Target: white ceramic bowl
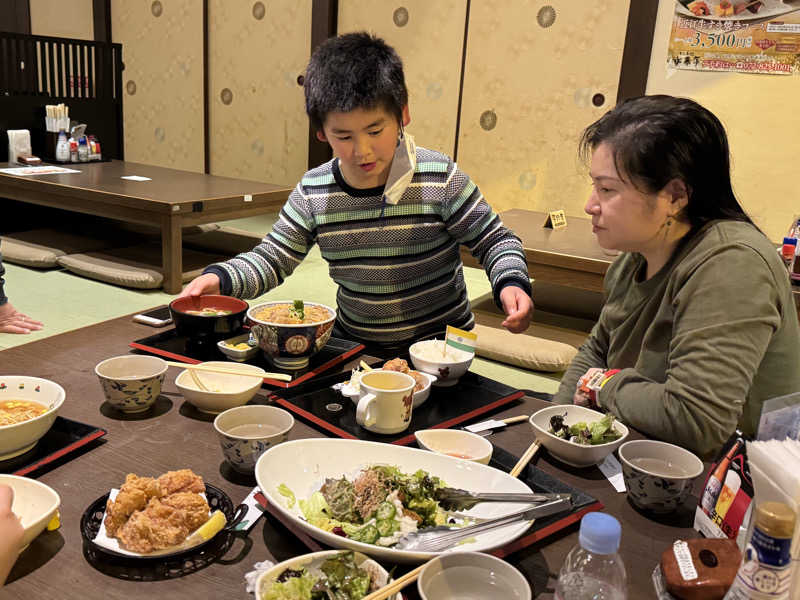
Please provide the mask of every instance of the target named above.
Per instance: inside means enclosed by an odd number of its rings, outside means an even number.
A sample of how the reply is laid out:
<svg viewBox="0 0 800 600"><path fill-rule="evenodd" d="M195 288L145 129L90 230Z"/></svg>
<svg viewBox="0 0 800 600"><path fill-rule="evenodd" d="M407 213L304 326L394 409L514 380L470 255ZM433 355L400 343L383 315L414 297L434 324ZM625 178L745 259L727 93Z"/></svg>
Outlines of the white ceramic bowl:
<svg viewBox="0 0 800 600"><path fill-rule="evenodd" d="M409 346L409 355L416 370L435 375L438 379L432 384L438 386L453 386L463 374L467 372L474 357L474 353L470 353L453 348L448 348L446 356L442 356L441 360L433 360L429 357L424 357L419 354L426 350L436 349L440 352L444 345L444 340L424 340Z"/></svg>
<svg viewBox="0 0 800 600"><path fill-rule="evenodd" d="M554 405L542 409L531 415L529 421L534 431L534 435L551 454L563 462L576 467L587 467L601 462L612 452L624 442L629 433L628 427L615 419L613 427L622 434L617 440L608 443L595 445L583 445L560 438L549 432L551 416L564 415L564 424L571 425L581 422L591 423L599 420L604 417L603 413L575 405Z"/></svg>
<svg viewBox="0 0 800 600"><path fill-rule="evenodd" d="M279 486L286 485L295 495L297 500L305 500L321 487L326 478L347 476L351 481L361 469L374 465L392 465L407 473L413 473L420 469L440 478L450 486L475 492L510 492L531 493L530 488L523 482L500 470L484 465L414 448L402 447L390 444L357 440L316 438L290 441L267 450L257 462L255 476L259 486L270 504L293 524L313 538L331 547L352 549L389 563L420 563L441 553L406 551L358 542L318 528L304 519L298 502L292 503L278 491ZM518 522L477 535L448 551L486 551L503 546L524 534L531 527L531 522ZM525 509L528 505L517 503L481 503L464 514L480 518L500 517Z"/></svg>
<svg viewBox="0 0 800 600"><path fill-rule="evenodd" d="M28 546L34 538L43 531L54 515L60 504L60 497L52 488L38 481L25 477L4 474L0 474L0 483L11 487L14 492L14 499L12 505L12 511L20 518L24 531L21 550Z"/></svg>
<svg viewBox="0 0 800 600"><path fill-rule="evenodd" d="M263 596L272 586L277 578L287 569L299 570L304 568L312 574L319 572L319 568L325 560L342 552L341 550L328 550L302 555L282 562L259 575L255 585L255 600L260 600ZM361 553L355 552L354 558L356 565L365 570L371 575L372 583L370 593L384 586L390 579L387 571L378 563ZM399 600L403 597L399 593L389 597L389 600Z"/></svg>
<svg viewBox="0 0 800 600"><path fill-rule="evenodd" d="M420 406L427 400L430 395L431 388L431 384L436 381L437 377L428 373L417 371L419 373L429 381L426 386L413 394L413 408L416 408ZM352 400L356 406L358 403L360 391L359 386L346 385L341 388L341 393Z"/></svg>
<svg viewBox="0 0 800 600"><path fill-rule="evenodd" d="M530 585L522 574L507 562L488 554L473 552L462 552L443 555L433 559L422 570L417 582L417 587L422 600L440 600L454 598L461 600L484 600L492 598L507 600L530 600L532 596Z"/></svg>
<svg viewBox="0 0 800 600"><path fill-rule="evenodd" d="M414 434L418 444L423 448L433 452L488 465L492 456L493 446L487 439L474 433L456 429L429 429L416 431Z"/></svg>
<svg viewBox="0 0 800 600"><path fill-rule="evenodd" d="M251 399L261 387L266 372L261 368L253 365L245 364L236 364L225 361L210 361L199 364L206 366L218 367L243 373L242 376L231 374L195 371L196 376L209 390L201 390L195 382L189 370L182 370L175 379L175 385L181 392L186 400L200 411L212 414L216 414L231 408L244 405Z"/></svg>
<svg viewBox="0 0 800 600"><path fill-rule="evenodd" d="M241 473L252 474L257 461L262 454L271 447L288 440L289 432L294 425L294 418L290 413L277 407L260 405L249 405L229 409L218 415L214 421L214 427L218 435L223 454L233 468ZM237 426L255 425L260 426L259 431L249 432L237 432Z"/></svg>
<svg viewBox="0 0 800 600"><path fill-rule="evenodd" d="M243 362L256 355L259 351L259 346L248 346L249 333L219 341L217 345L220 351L224 354L231 360L237 362ZM241 344L245 344L247 348L240 349L232 347Z"/></svg>
<svg viewBox="0 0 800 600"><path fill-rule="evenodd" d="M633 504L643 509L658 513L667 513L676 510L691 494L694 480L704 472L704 466L701 460L691 452L673 444L652 440L633 440L619 446L619 455L628 497Z"/></svg>
<svg viewBox="0 0 800 600"><path fill-rule="evenodd" d="M38 441L51 427L65 398L65 390L55 382L37 377L5 375L0 377L0 402L12 400L27 400L37 402L48 407L48 411L37 417L15 424L0 426L0 460L5 460L21 454L33 448Z"/></svg>
<svg viewBox="0 0 800 600"><path fill-rule="evenodd" d="M168 366L163 359L152 356L130 354L107 359L96 365L95 370L107 401L115 408L124 412L133 413L145 411L153 405L160 393L161 389Z"/></svg>

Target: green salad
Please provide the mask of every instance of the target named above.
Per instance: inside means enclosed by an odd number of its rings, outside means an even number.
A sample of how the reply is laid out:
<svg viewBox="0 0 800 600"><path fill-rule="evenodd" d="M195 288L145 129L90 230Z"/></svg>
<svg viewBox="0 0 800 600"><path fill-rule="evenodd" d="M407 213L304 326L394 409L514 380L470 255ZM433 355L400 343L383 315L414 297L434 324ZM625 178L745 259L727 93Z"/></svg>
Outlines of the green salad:
<svg viewBox="0 0 800 600"><path fill-rule="evenodd" d="M568 426L564 422L567 412L562 415L551 416L549 432L557 437L582 445L596 445L603 444L617 440L623 435L613 427L614 416L608 412L601 420L588 423L582 421Z"/></svg>
<svg viewBox="0 0 800 600"><path fill-rule="evenodd" d="M367 595L372 587L372 575L365 569L361 568L356 564L353 552L347 551L327 559L313 572L306 569L287 569L264 591L260 592L260 600L359 600Z"/></svg>
<svg viewBox="0 0 800 600"><path fill-rule="evenodd" d="M299 507L305 519L311 524L324 530L356 541L388 547L393 545L405 534L419 529L445 524L448 516L435 499L435 490L446 486L441 480L421 469L412 474L403 473L397 467L379 465L363 469L351 481L345 477L327 479L319 490L312 493L307 500L299 500ZM283 484L277 489L287 500L287 505L292 509L296 500L293 492Z"/></svg>

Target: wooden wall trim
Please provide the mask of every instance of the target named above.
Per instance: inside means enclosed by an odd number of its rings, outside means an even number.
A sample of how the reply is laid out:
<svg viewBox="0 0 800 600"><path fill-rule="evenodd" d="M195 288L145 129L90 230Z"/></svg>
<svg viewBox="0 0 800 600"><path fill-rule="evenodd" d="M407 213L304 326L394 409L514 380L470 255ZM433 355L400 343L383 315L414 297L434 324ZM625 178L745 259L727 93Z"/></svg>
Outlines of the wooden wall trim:
<svg viewBox="0 0 800 600"><path fill-rule="evenodd" d="M112 42L111 25L111 0L93 0L93 32L95 41L110 43Z"/></svg>
<svg viewBox="0 0 800 600"><path fill-rule="evenodd" d="M210 97L209 80L209 51L208 0L203 0L202 11L203 47L202 51L203 59L203 132L204 154L204 173L210 174L210 108L209 101Z"/></svg>
<svg viewBox="0 0 800 600"><path fill-rule="evenodd" d="M658 9L659 0L630 0L627 27L616 102L618 103L628 98L640 96L645 94Z"/></svg>
<svg viewBox="0 0 800 600"><path fill-rule="evenodd" d="M466 5L466 9L464 30L462 46L462 56L460 68L460 76L455 128L455 137L453 155L453 162L457 161L459 139L460 133L460 126L462 107L467 50L468 35L470 15L471 0L467 0Z"/></svg>
<svg viewBox="0 0 800 600"><path fill-rule="evenodd" d="M314 52L317 47L329 38L337 35L338 27L338 0L313 0L312 8L311 41L310 53ZM309 128L308 169L310 169L328 161L332 156L332 151L328 143L320 142L316 137L316 133L310 125ZM298 85L303 80L298 79Z"/></svg>

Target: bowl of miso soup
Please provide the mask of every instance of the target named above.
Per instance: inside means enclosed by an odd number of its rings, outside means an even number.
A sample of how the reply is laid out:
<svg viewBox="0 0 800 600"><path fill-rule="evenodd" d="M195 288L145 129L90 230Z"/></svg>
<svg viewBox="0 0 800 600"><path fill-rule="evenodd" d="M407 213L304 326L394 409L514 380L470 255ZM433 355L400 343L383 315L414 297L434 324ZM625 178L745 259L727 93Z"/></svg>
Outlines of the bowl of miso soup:
<svg viewBox="0 0 800 600"><path fill-rule="evenodd" d="M55 382L38 377L9 375L0 377L0 462L22 454L32 449L40 439L50 429L65 398L65 390Z"/></svg>
<svg viewBox="0 0 800 600"><path fill-rule="evenodd" d="M177 298L168 305L178 334L194 340L202 339L216 342L240 332L249 306L247 302L233 297L221 295L201 295L203 296Z"/></svg>

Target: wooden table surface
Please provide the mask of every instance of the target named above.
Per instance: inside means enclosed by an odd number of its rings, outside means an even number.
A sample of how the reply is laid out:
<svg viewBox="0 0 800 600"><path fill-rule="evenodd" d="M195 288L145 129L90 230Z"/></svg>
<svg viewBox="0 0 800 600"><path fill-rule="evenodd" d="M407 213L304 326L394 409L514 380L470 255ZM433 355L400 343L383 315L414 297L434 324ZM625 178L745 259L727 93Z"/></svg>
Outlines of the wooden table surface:
<svg viewBox="0 0 800 600"><path fill-rule="evenodd" d="M125 581L98 571L84 558L79 525L81 516L90 503L121 483L128 472L153 476L175 468L191 468L225 491L237 505L255 485L256 480L232 474L223 459L210 418L197 412L185 402L174 386L175 368L168 371L162 395L153 410L138 416L126 416L108 408L93 369L102 359L128 353L128 342L152 334L154 329L132 322L130 315L0 352L0 375L22 374L52 379L63 386L68 394L60 415L108 430L106 437L81 454L33 476L54 488L61 496L61 529L41 534L19 558L0 597L10 599L78 597L129 600L133 598L246 598L243 575L252 569L255 562L266 560L281 561L308 550L270 514L257 523L246 540L237 539L223 561L178 579L150 582ZM628 570L628 598L654 598L650 576L663 550L679 537L693 537L691 508L687 506L674 515L656 520L634 509L623 494L616 493L597 468L575 469L561 464L542 450L535 460L536 466L605 503L605 510L621 520L623 533L620 551ZM577 525L511 555L509 560L523 572L533 586L535 598L551 598L554 579L568 551L577 543ZM533 439L528 425L521 422L491 436L490 441L519 457ZM495 413L498 418L531 413L548 403L525 395L523 400ZM323 436L320 432L297 419L289 439ZM254 400L266 403L265 389ZM358 357L342 368L349 369L358 362ZM414 587L406 597L416 598ZM694 487L697 496L701 482Z"/></svg>
<svg viewBox="0 0 800 600"><path fill-rule="evenodd" d="M115 160L64 166L81 172L73 173L22 176L0 173L0 197L135 223L160 226L162 236L162 263L164 271L164 288L167 293L177 293L181 290L182 260L182 227L279 211L288 197L291 187L185 171ZM148 177L151 181L133 181L120 178L133 175ZM15 168L21 165L0 162L0 168Z"/></svg>
<svg viewBox="0 0 800 600"><path fill-rule="evenodd" d="M567 227L556 230L543 227L548 213L518 209L510 209L499 214L503 223L517 235L522 242L528 264L529 276L538 281L597 292L602 292L603 277L617 252L603 250L597 243L592 231L591 218L567 217ZM479 266L466 248L462 247L462 260L466 266Z"/></svg>

